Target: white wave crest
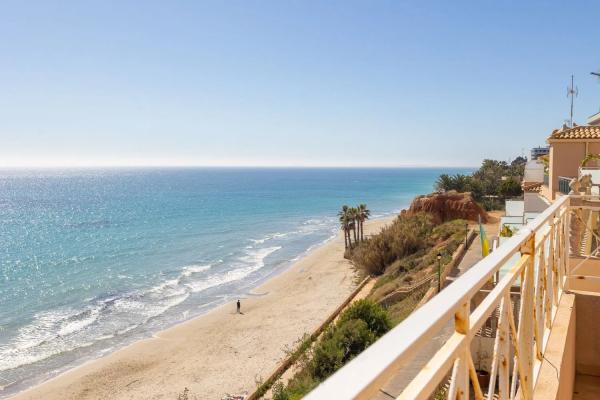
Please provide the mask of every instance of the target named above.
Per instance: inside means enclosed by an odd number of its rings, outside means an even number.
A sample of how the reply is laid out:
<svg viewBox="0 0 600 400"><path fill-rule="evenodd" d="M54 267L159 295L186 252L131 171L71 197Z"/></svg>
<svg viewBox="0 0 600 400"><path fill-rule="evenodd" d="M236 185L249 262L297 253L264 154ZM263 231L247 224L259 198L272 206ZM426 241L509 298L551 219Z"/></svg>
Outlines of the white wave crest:
<svg viewBox="0 0 600 400"><path fill-rule="evenodd" d="M196 273L199 273L204 272L208 270L213 266L209 264L203 265L199 265L193 264L195 265L184 266L182 276L188 277Z"/></svg>
<svg viewBox="0 0 600 400"><path fill-rule="evenodd" d="M203 280L199 281L186 283L186 285L192 292L196 293L207 289L243 279L252 273L263 267L265 258L274 252L282 248L281 246L274 246L268 248L252 250L247 252L248 254L240 258L246 266L234 269L225 273L215 274Z"/></svg>

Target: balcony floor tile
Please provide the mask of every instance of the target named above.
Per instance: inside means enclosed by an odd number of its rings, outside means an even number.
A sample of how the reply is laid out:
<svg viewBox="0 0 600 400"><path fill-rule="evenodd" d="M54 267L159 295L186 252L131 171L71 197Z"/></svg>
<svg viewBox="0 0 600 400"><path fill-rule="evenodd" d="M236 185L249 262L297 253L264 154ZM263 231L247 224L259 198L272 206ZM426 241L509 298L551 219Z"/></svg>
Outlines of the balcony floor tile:
<svg viewBox="0 0 600 400"><path fill-rule="evenodd" d="M595 400L600 399L600 377L596 376L577 374L575 380L575 386L573 394L573 400Z"/></svg>

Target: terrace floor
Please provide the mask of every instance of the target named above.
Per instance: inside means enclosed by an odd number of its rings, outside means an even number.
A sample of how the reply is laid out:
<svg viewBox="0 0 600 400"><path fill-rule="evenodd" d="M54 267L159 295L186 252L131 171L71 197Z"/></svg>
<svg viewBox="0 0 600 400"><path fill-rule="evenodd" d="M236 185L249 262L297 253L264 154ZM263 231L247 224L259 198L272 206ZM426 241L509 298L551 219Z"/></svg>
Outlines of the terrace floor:
<svg viewBox="0 0 600 400"><path fill-rule="evenodd" d="M575 385L573 393L573 400L595 400L600 399L600 377L596 376L586 375L580 374L576 374L575 381Z"/></svg>

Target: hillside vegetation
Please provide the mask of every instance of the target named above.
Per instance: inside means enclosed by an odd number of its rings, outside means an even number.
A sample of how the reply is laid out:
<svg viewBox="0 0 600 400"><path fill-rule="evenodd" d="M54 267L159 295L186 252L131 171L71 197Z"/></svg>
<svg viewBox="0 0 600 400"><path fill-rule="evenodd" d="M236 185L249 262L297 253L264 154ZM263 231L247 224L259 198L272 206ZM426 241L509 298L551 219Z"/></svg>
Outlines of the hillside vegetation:
<svg viewBox="0 0 600 400"><path fill-rule="evenodd" d="M519 196L522 194L520 182L524 174L525 165L528 159L522 157L518 157L509 163L501 161L487 159L483 161L481 167L476 171L470 175L460 174L451 175L445 174L440 175L436 183L436 189L442 191L447 191L454 190L458 192L471 192L476 200L481 203L486 210L500 209L504 206L503 198Z"/></svg>
<svg viewBox="0 0 600 400"><path fill-rule="evenodd" d="M388 276L399 277L404 274L434 263L436 255L439 251L447 261L465 235L465 220L459 219L449 221L439 225L434 224L432 216L426 213L418 213L414 215L401 214L378 234L361 243L351 251L349 256L356 266L368 274L377 276L384 274Z"/></svg>
<svg viewBox="0 0 600 400"><path fill-rule="evenodd" d="M391 328L392 324L385 310L371 300L364 299L355 302L346 309L337 320L319 339L316 344L301 355L299 362L300 367L298 371L285 387L281 382L275 384L273 388L273 400L293 400L300 399L320 383L373 343Z"/></svg>
<svg viewBox="0 0 600 400"><path fill-rule="evenodd" d="M273 400L289 400L300 399L320 383L369 346L390 329L409 315L419 302L424 292L415 293L401 300L385 309L378 304L379 300L395 290L423 277L433 274L436 270L437 254L442 253L442 265L450 260L453 252L464 239L465 220L454 220L438 225L434 224L432 216L425 213L420 213L413 215L401 215L379 233L362 241L355 242L355 247L348 249L346 256L353 260L355 265L366 274L379 276L377 283L367 298L352 303L313 345L303 342L298 371L285 386L281 381L273 385Z"/></svg>
<svg viewBox="0 0 600 400"><path fill-rule="evenodd" d="M352 251L351 258L356 266L367 274L378 276L377 282L369 296L373 301L378 302L391 293L401 288L407 287L426 278L437 274L437 254L442 256L440 263L442 267L450 262L454 252L465 239L465 220L457 219L437 225L433 223L433 219L431 215L424 213L418 213L414 215L402 214L378 234L361 244ZM387 311L394 325L402 321L414 308L420 298L411 299L390 305ZM418 291L415 296L425 294Z"/></svg>

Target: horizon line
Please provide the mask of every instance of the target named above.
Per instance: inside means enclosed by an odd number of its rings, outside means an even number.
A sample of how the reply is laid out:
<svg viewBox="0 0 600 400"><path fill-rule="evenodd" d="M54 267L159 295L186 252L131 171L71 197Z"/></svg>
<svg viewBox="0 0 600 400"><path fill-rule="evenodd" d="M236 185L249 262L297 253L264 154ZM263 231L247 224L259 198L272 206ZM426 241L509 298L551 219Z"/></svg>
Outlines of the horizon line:
<svg viewBox="0 0 600 400"><path fill-rule="evenodd" d="M257 169L262 168L266 169L273 168L299 169L303 168L342 169L360 168L371 169L419 168L477 168L477 166L471 165L419 165L415 164L399 165L297 165L291 165L279 164L265 165L257 164L237 165L233 164L229 165L221 165L183 164L179 165L167 164L136 164L132 165L124 164L116 164L62 165L38 165L33 164L29 165L0 165L0 169L98 169L104 168L108 169L129 168L133 169L137 168L141 169L164 168L194 168L231 169L235 168L246 169L255 168Z"/></svg>

